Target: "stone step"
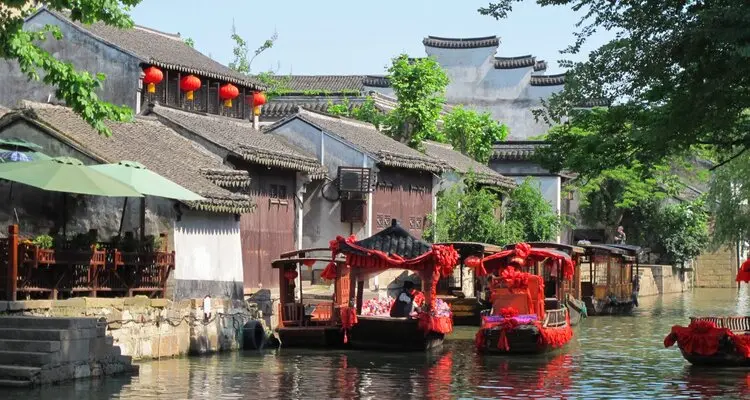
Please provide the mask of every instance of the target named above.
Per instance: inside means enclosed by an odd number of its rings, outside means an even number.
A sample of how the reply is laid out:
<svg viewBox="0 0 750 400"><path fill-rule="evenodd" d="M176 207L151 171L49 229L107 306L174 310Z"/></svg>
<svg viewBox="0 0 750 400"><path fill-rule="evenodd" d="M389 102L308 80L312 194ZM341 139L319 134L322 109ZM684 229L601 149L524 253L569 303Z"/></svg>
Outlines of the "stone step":
<svg viewBox="0 0 750 400"><path fill-rule="evenodd" d="M0 387L14 387L16 388L29 387L31 386L31 382L27 380L12 380L0 379Z"/></svg>
<svg viewBox="0 0 750 400"><path fill-rule="evenodd" d="M33 367L13 365L0 365L0 379L24 379L31 380L31 377L41 372L41 367Z"/></svg>
<svg viewBox="0 0 750 400"><path fill-rule="evenodd" d="M0 327L7 328L21 328L28 329L32 328L43 329L74 329L97 328L97 318L76 318L54 317L41 317L19 316L7 316L5 317L0 317Z"/></svg>
<svg viewBox="0 0 750 400"><path fill-rule="evenodd" d="M0 339L22 340L31 341L52 341L71 340L92 338L97 337L98 333L96 328L89 328L74 330L50 329L10 328L0 325Z"/></svg>
<svg viewBox="0 0 750 400"><path fill-rule="evenodd" d="M37 366L42 366L59 363L60 359L60 353L34 352L10 351L0 351L0 364L5 365Z"/></svg>
<svg viewBox="0 0 750 400"><path fill-rule="evenodd" d="M0 351L4 350L15 351L45 352L55 352L60 350L61 346L60 341L32 341L24 340L0 339Z"/></svg>

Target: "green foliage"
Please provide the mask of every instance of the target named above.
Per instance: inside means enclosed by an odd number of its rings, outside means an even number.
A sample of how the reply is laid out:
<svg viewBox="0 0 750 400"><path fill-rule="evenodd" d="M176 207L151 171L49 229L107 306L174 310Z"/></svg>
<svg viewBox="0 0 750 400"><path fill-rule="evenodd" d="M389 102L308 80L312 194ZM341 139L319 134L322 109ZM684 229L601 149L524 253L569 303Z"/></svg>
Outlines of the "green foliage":
<svg viewBox="0 0 750 400"><path fill-rule="evenodd" d="M344 98L342 102L335 104L331 101L328 102L328 107L327 111L329 114L351 118L370 123L380 128L386 117L376 106L374 101L371 96L367 96L362 104L353 106L348 98Z"/></svg>
<svg viewBox="0 0 750 400"><path fill-rule="evenodd" d="M445 101L444 95L450 79L434 59L428 58L412 60L406 55L402 54L392 60L392 64L388 70L390 82L398 100L396 108L389 114L387 124L389 134L396 139L407 144L412 147L419 148L423 140L433 140L445 142L444 136L438 131L437 123Z"/></svg>
<svg viewBox="0 0 750 400"><path fill-rule="evenodd" d="M544 117L557 122L564 115L569 115L572 107L588 99L611 99L617 102L607 111L598 116L602 128L584 140L578 152L592 158L591 166L600 171L626 165L635 159L645 166L662 163L665 158L694 151L694 146L707 145L719 151L726 158L750 145L750 93L747 89L747 78L750 74L750 47L747 42L750 32L747 17L750 13L750 3L730 0L702 1L649 1L631 2L604 0L536 0L542 6L560 5L581 12L580 29L573 44L564 51L570 54L578 53L588 38L599 29L617 32L616 37L592 52L584 62L563 61L561 66L569 68L564 90L550 98ZM500 0L480 9L480 13L497 18L506 18L516 0ZM565 145L563 136L552 139L553 146Z"/></svg>
<svg viewBox="0 0 750 400"><path fill-rule="evenodd" d="M669 204L661 209L656 219L656 224L659 242L665 250L667 256L670 261L677 264L684 263L697 257L707 246L709 242L708 223L708 214L702 201L699 200L691 203Z"/></svg>
<svg viewBox="0 0 750 400"><path fill-rule="evenodd" d="M492 145L496 142L504 140L508 134L508 127L495 121L489 113L477 113L476 111L465 109L460 106L454 108L445 118L443 126L444 133L455 149L481 163L487 163L492 153Z"/></svg>
<svg viewBox="0 0 750 400"><path fill-rule="evenodd" d="M713 234L713 246L717 245L750 241L750 193L750 155L746 153L716 171L712 180L707 203L714 219Z"/></svg>
<svg viewBox="0 0 750 400"><path fill-rule="evenodd" d="M5 9L0 14L0 58L17 61L20 69L30 80L40 80L56 88L55 93L56 97L65 101L67 105L100 133L109 136L112 132L105 124L106 120L122 122L131 120L133 115L132 110L124 106L116 106L99 100L96 91L101 88L106 77L101 73L94 75L76 70L72 64L58 59L39 46L38 43L47 40L62 40L62 35L59 29L53 26L46 26L36 30L26 30L23 26L23 18L34 10L26 9L26 1L14 0L0 1L0 9ZM141 0L82 0L73 2L62 0L43 1L45 6L51 10L69 13L72 20L88 24L100 21L119 28L131 28L133 24L127 13L131 7L138 4Z"/></svg>
<svg viewBox="0 0 750 400"><path fill-rule="evenodd" d="M527 178L524 182L516 187L510 194L510 199L507 205L507 210L505 214L505 222L511 224L517 224L522 227L524 235L523 240L528 242L535 241L550 241L555 239L558 235L562 226L563 222L550 203L544 199L540 189L540 185L531 178Z"/></svg>
<svg viewBox="0 0 750 400"><path fill-rule="evenodd" d="M251 73L252 65L254 59L268 49L272 48L278 38L278 33L274 32L271 37L263 42L254 52L253 56L249 58L249 49L248 44L237 32L234 22L232 28L231 38L234 42L233 53L234 57L233 61L229 63L229 68L241 73L248 75Z"/></svg>
<svg viewBox="0 0 750 400"><path fill-rule="evenodd" d="M34 245L35 245L42 249L49 249L53 248L54 243L54 239L49 235L43 234L35 237L33 241L32 241Z"/></svg>
<svg viewBox="0 0 750 400"><path fill-rule="evenodd" d="M193 39L188 37L189 38L184 39L184 43L190 47L193 48L195 47L195 43Z"/></svg>
<svg viewBox="0 0 750 400"><path fill-rule="evenodd" d="M271 71L265 71L267 72L262 72L256 75L255 78L265 85L267 89L265 93L268 101L275 97L282 95L287 92L288 92L291 76L280 76Z"/></svg>

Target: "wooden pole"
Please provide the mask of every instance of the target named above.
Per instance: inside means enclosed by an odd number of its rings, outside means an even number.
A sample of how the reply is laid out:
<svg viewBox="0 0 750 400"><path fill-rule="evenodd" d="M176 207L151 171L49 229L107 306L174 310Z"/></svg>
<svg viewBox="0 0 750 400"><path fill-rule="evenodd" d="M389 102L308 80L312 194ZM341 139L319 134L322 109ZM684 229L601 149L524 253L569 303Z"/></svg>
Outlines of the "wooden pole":
<svg viewBox="0 0 750 400"><path fill-rule="evenodd" d="M141 204L140 223L141 231L140 233L141 245L145 239L145 224L146 202L146 198L145 196L141 198Z"/></svg>
<svg viewBox="0 0 750 400"><path fill-rule="evenodd" d="M8 301L17 301L17 289L18 267L18 255L19 229L18 225L10 225L8 231L8 255L7 288L6 297Z"/></svg>

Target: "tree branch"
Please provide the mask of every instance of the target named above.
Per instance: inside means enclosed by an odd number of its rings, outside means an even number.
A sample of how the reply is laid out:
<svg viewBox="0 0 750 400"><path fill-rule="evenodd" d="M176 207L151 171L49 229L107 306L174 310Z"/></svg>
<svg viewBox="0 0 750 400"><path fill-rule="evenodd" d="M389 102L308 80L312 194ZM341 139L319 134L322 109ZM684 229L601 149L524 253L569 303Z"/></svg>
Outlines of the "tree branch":
<svg viewBox="0 0 750 400"><path fill-rule="evenodd" d="M709 171L713 171L718 168L728 163L737 158L747 151L748 149L749 148L745 147L744 148L729 158L725 160L710 168L709 167Z"/></svg>

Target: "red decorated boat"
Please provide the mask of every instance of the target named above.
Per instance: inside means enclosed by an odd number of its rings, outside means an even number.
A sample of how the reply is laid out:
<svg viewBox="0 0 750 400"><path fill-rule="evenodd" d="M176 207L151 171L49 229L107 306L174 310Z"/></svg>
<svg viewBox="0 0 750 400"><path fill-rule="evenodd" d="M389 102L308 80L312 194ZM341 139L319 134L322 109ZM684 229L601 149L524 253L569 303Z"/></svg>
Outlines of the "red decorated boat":
<svg viewBox="0 0 750 400"><path fill-rule="evenodd" d="M564 346L570 341L573 335L568 310L560 298L545 298L545 277L551 278L555 281L572 280L575 273L575 263L569 255L558 250L547 248L533 248L525 243L520 243L509 249L470 263L475 266L475 274L479 276L492 275L490 283L492 308L488 315L482 316L482 324L476 335L476 347L482 353L525 354L545 353Z"/></svg>
<svg viewBox="0 0 750 400"><path fill-rule="evenodd" d="M320 276L325 279L333 279L342 291L341 299L348 298L348 304L342 304L339 310L345 340L354 348L392 350L427 350L441 346L445 335L453 330L452 316L449 309L440 313L436 309L436 285L441 276L450 276L458 262L458 254L452 246L429 244L413 236L393 219L390 227L366 239L358 241L352 236L348 238L338 237L330 244L333 259L339 254L346 256L345 268L337 268L334 262L328 265ZM424 292L423 309L414 317L397 318L386 316L362 316L363 291L365 279L389 269L400 269L414 272L419 275Z"/></svg>
<svg viewBox="0 0 750 400"><path fill-rule="evenodd" d="M670 347L677 344L684 358L692 364L697 365L723 366L727 367L736 366L750 366L750 317L737 316L731 317L710 317L693 317L687 327L675 325L664 339L664 347ZM736 278L736 282L750 282L750 258L741 265Z"/></svg>

